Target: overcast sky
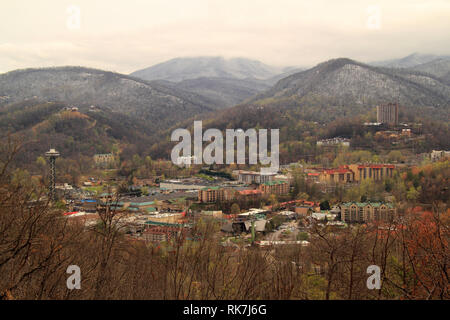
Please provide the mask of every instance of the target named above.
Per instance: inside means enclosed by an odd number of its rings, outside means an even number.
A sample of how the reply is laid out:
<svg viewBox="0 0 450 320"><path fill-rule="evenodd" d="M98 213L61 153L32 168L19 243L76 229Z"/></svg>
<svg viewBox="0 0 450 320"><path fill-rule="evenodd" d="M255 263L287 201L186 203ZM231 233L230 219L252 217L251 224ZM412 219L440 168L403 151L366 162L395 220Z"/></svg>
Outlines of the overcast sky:
<svg viewBox="0 0 450 320"><path fill-rule="evenodd" d="M216 56L253 58L268 64L280 66L310 66L330 58L349 57L363 62L402 57L414 52L441 54L450 54L450 0L389 0L385 1L347 0L171 0L51 0L18 0L10 1L2 0L0 4L0 73L20 68L71 65L79 65L127 73L179 56Z"/></svg>

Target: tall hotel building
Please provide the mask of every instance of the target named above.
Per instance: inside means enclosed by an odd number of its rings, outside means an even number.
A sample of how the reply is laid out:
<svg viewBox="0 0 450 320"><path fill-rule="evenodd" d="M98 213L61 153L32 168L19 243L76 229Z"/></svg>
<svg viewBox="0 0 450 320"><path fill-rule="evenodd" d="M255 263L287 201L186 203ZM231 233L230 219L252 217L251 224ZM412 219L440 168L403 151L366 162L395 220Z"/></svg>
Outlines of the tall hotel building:
<svg viewBox="0 0 450 320"><path fill-rule="evenodd" d="M398 110L399 108L398 103L387 103L389 104L385 104L377 106L377 122L380 123L385 123L393 125L397 125L398 123Z"/></svg>

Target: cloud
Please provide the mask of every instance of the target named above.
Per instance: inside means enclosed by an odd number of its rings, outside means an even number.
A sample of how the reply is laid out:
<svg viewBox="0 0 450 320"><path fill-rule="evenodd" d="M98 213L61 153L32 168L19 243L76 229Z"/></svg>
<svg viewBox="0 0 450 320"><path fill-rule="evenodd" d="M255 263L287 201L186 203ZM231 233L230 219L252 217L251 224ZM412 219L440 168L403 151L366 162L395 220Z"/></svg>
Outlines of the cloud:
<svg viewBox="0 0 450 320"><path fill-rule="evenodd" d="M284 66L290 65L309 66L329 58L344 56L363 61L369 61L403 56L413 52L448 54L450 23L450 2L437 0L421 1L408 0L388 1L361 1L357 0L327 1L323 0L309 1L287 0L270 1L266 0L189 0L153 1L131 0L124 2L74 0L30 2L19 0L3 4L0 13L0 73L19 68L64 65L81 65L126 73L179 56L222 55L226 57L241 56L258 59L269 64ZM380 6L380 28L375 30L367 29L368 6ZM80 29L67 29L67 22L73 12L66 11L69 6L80 7Z"/></svg>

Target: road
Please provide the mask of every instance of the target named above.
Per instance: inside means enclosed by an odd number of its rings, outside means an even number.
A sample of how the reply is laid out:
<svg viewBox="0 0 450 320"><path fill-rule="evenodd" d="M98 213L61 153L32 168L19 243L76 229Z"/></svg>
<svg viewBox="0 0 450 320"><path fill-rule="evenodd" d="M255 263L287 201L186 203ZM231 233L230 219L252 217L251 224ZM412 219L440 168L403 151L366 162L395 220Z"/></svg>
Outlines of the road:
<svg viewBox="0 0 450 320"><path fill-rule="evenodd" d="M265 237L265 240L274 241L281 240L281 236L284 231L289 230L291 231L291 233L288 240L296 240L296 237L299 232L298 228L297 227L297 223L294 221L290 221L292 222L287 222L282 224L279 229L269 234ZM286 228L281 228L286 225Z"/></svg>

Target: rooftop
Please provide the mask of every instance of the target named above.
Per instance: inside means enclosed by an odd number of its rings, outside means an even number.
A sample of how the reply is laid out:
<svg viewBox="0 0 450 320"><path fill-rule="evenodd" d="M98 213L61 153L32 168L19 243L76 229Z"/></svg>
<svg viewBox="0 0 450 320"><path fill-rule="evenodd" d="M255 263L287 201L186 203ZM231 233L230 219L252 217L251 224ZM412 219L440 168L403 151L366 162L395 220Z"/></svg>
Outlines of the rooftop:
<svg viewBox="0 0 450 320"><path fill-rule="evenodd" d="M391 209L395 207L393 205L392 203L376 202L372 202L368 201L370 202L350 202L342 203L341 206L350 206L354 204L359 207L363 207L369 205L370 205L373 207L379 207L384 204L385 205L389 208Z"/></svg>
<svg viewBox="0 0 450 320"><path fill-rule="evenodd" d="M338 174L353 173L354 172L348 169L342 168L338 168L340 169L329 169L325 170L325 173L329 174L333 174L337 173Z"/></svg>
<svg viewBox="0 0 450 320"><path fill-rule="evenodd" d="M214 186L210 187L205 187L200 190L204 191L213 190L217 190L222 189L218 186Z"/></svg>
<svg viewBox="0 0 450 320"><path fill-rule="evenodd" d="M250 189L238 191L240 193L238 194L245 195L259 194L263 193L259 190L255 189Z"/></svg>
<svg viewBox="0 0 450 320"><path fill-rule="evenodd" d="M276 185L283 184L287 183L285 181L275 180L273 181L271 181L263 183L263 185Z"/></svg>
<svg viewBox="0 0 450 320"><path fill-rule="evenodd" d="M387 164L360 164L359 166L358 164L358 169L367 168L390 168L394 169L395 167L395 165Z"/></svg>

